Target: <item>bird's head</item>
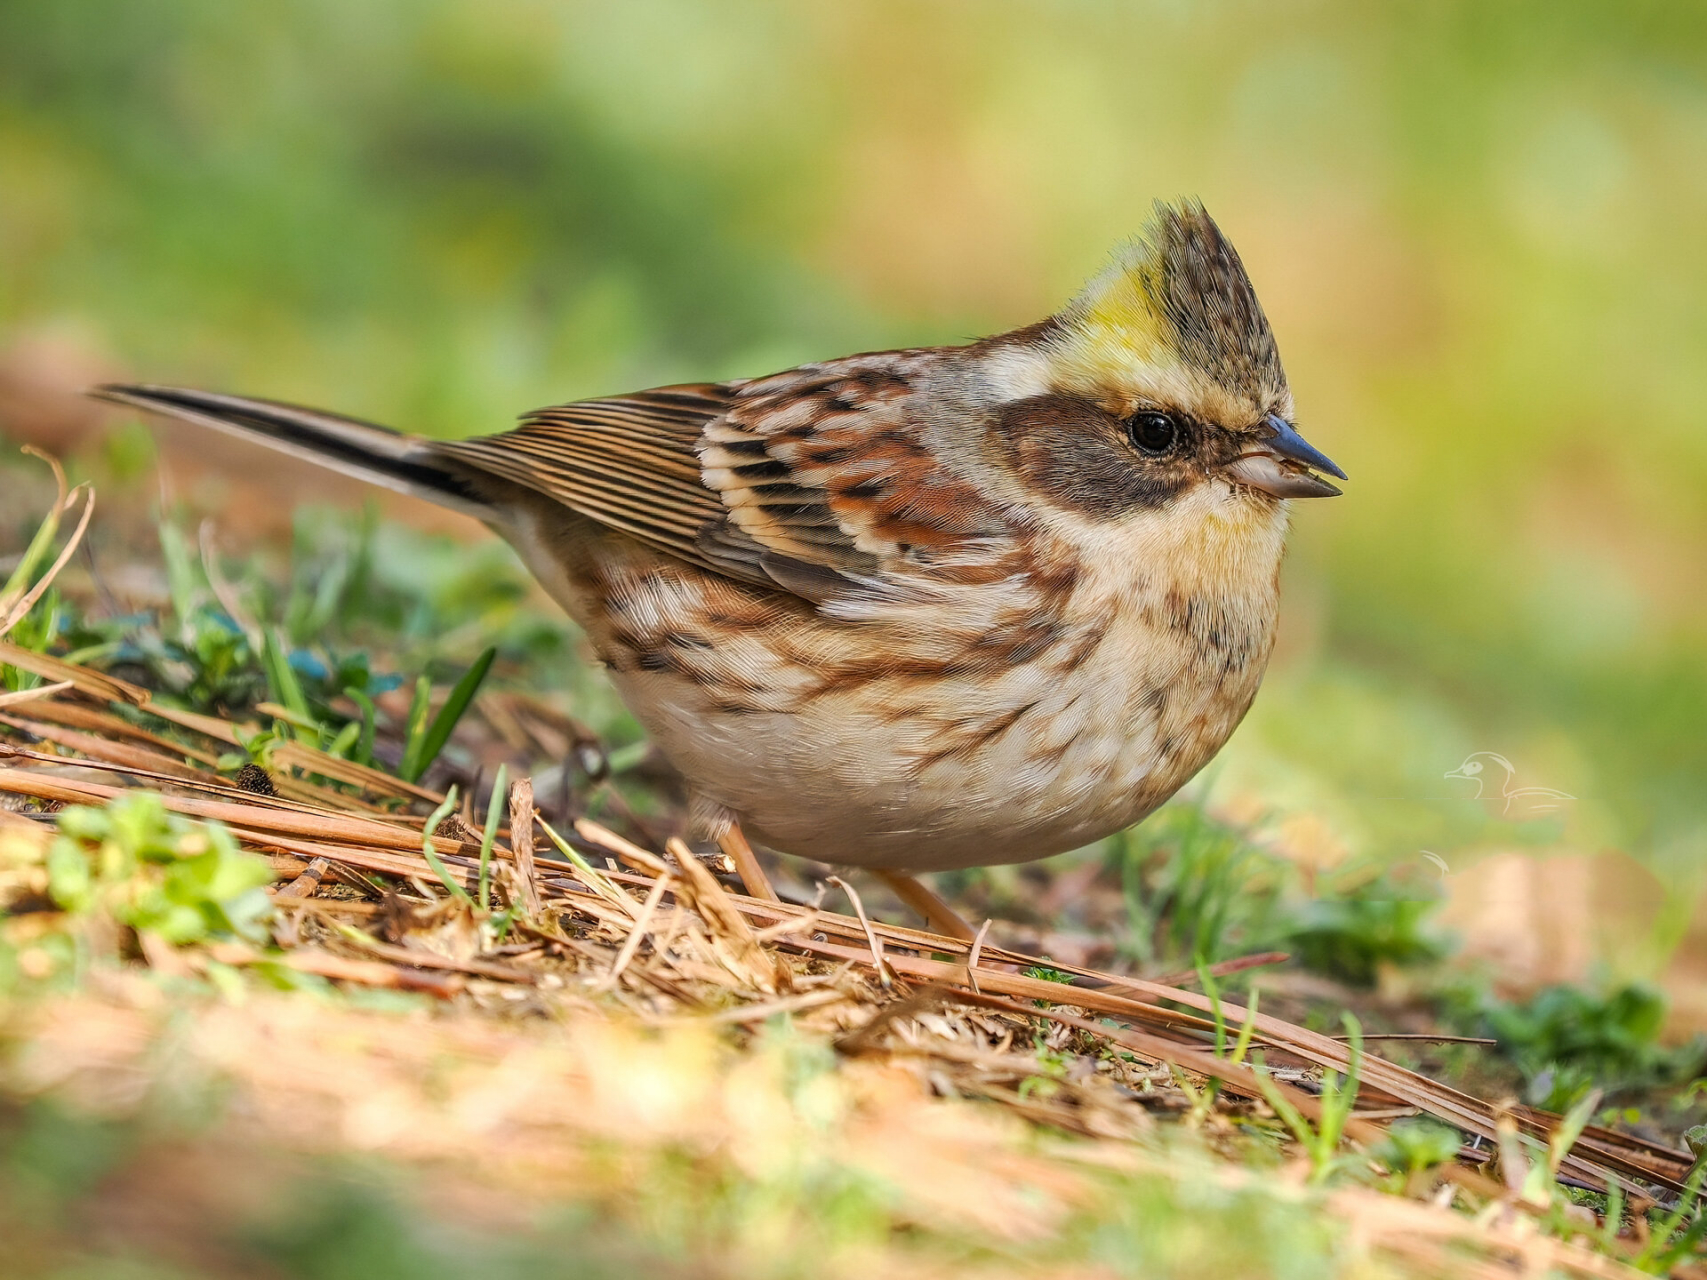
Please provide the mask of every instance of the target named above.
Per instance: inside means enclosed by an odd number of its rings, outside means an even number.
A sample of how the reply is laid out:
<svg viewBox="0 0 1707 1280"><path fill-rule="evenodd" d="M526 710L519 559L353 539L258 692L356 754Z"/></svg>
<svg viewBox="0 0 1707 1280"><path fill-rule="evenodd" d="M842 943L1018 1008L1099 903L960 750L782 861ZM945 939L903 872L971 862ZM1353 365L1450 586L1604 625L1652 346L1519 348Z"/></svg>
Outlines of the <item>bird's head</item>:
<svg viewBox="0 0 1707 1280"><path fill-rule="evenodd" d="M1016 471L1052 505L1084 515L1121 520L1144 510L1193 506L1251 523L1283 520L1281 499L1333 496L1341 492L1318 473L1345 478L1339 467L1301 438L1293 423L1293 401L1267 319L1236 251L1199 203L1159 204L1143 236L1128 244L1061 314L1030 331L1007 359L1010 395L996 424Z"/></svg>

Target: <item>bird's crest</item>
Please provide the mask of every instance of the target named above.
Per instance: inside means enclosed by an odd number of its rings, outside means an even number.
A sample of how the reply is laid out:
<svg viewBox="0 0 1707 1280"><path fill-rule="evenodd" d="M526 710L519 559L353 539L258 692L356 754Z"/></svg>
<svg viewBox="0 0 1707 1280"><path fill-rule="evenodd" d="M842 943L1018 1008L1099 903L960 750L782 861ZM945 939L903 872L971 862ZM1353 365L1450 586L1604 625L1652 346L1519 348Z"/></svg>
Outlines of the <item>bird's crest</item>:
<svg viewBox="0 0 1707 1280"><path fill-rule="evenodd" d="M1094 346L1115 342L1145 361L1161 364L1170 358L1210 379L1228 393L1267 409L1286 395L1286 381L1271 329L1237 252L1199 202L1187 200L1176 206L1159 202L1143 234L1119 251L1113 264L1089 284L1060 318L1066 329Z"/></svg>

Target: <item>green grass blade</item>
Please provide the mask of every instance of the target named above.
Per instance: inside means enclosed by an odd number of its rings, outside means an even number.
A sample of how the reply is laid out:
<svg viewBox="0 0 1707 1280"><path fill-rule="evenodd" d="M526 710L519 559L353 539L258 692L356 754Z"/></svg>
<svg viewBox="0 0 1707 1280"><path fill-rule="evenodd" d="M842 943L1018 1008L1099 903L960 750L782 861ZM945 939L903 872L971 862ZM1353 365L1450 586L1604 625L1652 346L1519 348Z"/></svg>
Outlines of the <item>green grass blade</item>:
<svg viewBox="0 0 1707 1280"><path fill-rule="evenodd" d="M1200 952L1195 967L1203 992L1210 1002L1215 1028L1215 1043L1214 1052L1217 1059L1225 1056L1227 1027L1217 984L1211 971Z"/></svg>
<svg viewBox="0 0 1707 1280"><path fill-rule="evenodd" d="M332 739L325 749L328 754L348 760L350 751L356 742L361 731L361 724L353 720L344 726Z"/></svg>
<svg viewBox="0 0 1707 1280"><path fill-rule="evenodd" d="M1571 1108L1549 1140L1548 1163L1550 1176L1556 1178L1564 1160L1574 1146L1587 1126L1602 1097L1602 1090L1596 1088L1591 1090Z"/></svg>
<svg viewBox="0 0 1707 1280"><path fill-rule="evenodd" d="M1172 1064L1167 1064L1171 1076L1176 1086L1187 1098L1191 1110L1194 1114L1207 1110L1207 1103L1202 1093L1192 1085L1182 1069Z"/></svg>
<svg viewBox="0 0 1707 1280"><path fill-rule="evenodd" d="M22 557L0 592L0 616L4 615L26 595L38 569L49 559L60 524L61 512L57 502L41 523Z"/></svg>
<svg viewBox="0 0 1707 1280"><path fill-rule="evenodd" d="M1347 1010L1342 1016L1348 1037L1348 1067L1342 1082L1336 1072L1328 1072L1324 1077L1321 1099L1322 1119L1320 1137L1323 1161L1331 1159L1338 1146L1356 1101L1359 1089L1363 1050L1360 1021Z"/></svg>
<svg viewBox="0 0 1707 1280"><path fill-rule="evenodd" d="M536 814L535 821L566 859L572 863L588 885L603 898L624 904L625 910L631 910L631 901L560 834L552 826L542 815Z"/></svg>
<svg viewBox="0 0 1707 1280"><path fill-rule="evenodd" d="M472 701L496 658L496 647L488 647L475 661L459 680L423 735L418 755L412 763L413 771L404 771L405 779L413 783L429 768L448 740L456 725Z"/></svg>
<svg viewBox="0 0 1707 1280"><path fill-rule="evenodd" d="M365 765L372 765L376 718L376 710L373 700L364 692L353 687L346 687L343 691L344 695L356 703L361 712L359 737L354 749L353 759Z"/></svg>
<svg viewBox="0 0 1707 1280"><path fill-rule="evenodd" d="M488 910L490 906L490 861L501 816L507 799L507 766L501 763L498 767L484 828L479 858L478 899L481 910Z"/></svg>
<svg viewBox="0 0 1707 1280"><path fill-rule="evenodd" d="M423 831L422 852L431 869L455 898L472 905L472 900L467 892L452 876L434 847L433 837L439 824L455 810L457 797L456 789L454 785L448 791L445 799L430 816Z"/></svg>
<svg viewBox="0 0 1707 1280"><path fill-rule="evenodd" d="M428 677L422 674L417 680L405 730L405 746L399 769L400 776L413 783L425 769L419 762L425 738L429 698L431 687Z"/></svg>
<svg viewBox="0 0 1707 1280"><path fill-rule="evenodd" d="M376 711L373 700L363 691L347 686L343 691L344 695L356 703L361 712L360 735L355 747L354 759L360 763L371 766L373 762L373 750L375 737Z"/></svg>
<svg viewBox="0 0 1707 1280"><path fill-rule="evenodd" d="M1260 992L1253 986L1249 993L1247 1011L1239 1033L1231 1059L1235 1063L1243 1063L1252 1041L1256 1019L1258 1015L1258 1007Z"/></svg>
<svg viewBox="0 0 1707 1280"><path fill-rule="evenodd" d="M1692 1250L1707 1226L1707 1214L1697 1211L1690 1225L1681 1236L1675 1234L1685 1218L1698 1203L1705 1169L1698 1167L1692 1172L1676 1205L1659 1223L1651 1228L1648 1242L1631 1265L1654 1274L1669 1274L1674 1264Z"/></svg>
<svg viewBox="0 0 1707 1280"><path fill-rule="evenodd" d="M338 615L338 609L344 598L349 572L348 558L340 558L332 563L319 577L312 599L300 624L300 630L292 636L306 643L320 634Z"/></svg>
<svg viewBox="0 0 1707 1280"><path fill-rule="evenodd" d="M1604 1173L1608 1189L1605 1212L1599 1235L1599 1243L1602 1251L1610 1253L1616 1249L1616 1242L1622 1228L1625 1196L1622 1182L1612 1173Z"/></svg>
<svg viewBox="0 0 1707 1280"><path fill-rule="evenodd" d="M200 594L196 569L183 534L173 522L164 519L159 525L158 536L168 582L168 591L181 636L190 636L192 628L192 621Z"/></svg>
<svg viewBox="0 0 1707 1280"><path fill-rule="evenodd" d="M1260 1052L1253 1056L1252 1067L1259 1088L1268 1104L1292 1132L1295 1138L1306 1151L1314 1153L1316 1136L1309 1122L1292 1102L1279 1092L1271 1078Z"/></svg>
<svg viewBox="0 0 1707 1280"><path fill-rule="evenodd" d="M300 683L290 665L287 653L276 631L268 630L265 636L265 662L267 678L275 700L295 714L301 721L311 725L315 723Z"/></svg>

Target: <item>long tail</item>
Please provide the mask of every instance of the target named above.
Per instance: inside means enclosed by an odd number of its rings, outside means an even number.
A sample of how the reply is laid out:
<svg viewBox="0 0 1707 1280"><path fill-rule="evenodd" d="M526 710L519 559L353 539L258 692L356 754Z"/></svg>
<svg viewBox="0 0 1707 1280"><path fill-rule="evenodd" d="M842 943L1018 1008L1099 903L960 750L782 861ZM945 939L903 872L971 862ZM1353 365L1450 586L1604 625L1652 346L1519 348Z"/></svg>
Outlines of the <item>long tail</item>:
<svg viewBox="0 0 1707 1280"><path fill-rule="evenodd" d="M432 442L361 421L288 404L184 389L142 385L108 384L89 392L100 399L212 427L260 443L362 480L425 499L484 520L494 513L467 478L467 471L437 452Z"/></svg>

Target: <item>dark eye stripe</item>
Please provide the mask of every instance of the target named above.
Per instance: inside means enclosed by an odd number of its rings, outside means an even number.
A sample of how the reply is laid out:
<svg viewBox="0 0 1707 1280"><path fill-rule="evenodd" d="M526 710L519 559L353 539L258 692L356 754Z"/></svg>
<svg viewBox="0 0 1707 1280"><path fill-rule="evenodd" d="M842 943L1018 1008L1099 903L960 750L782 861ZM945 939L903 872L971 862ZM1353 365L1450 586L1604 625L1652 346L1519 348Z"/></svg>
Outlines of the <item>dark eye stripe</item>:
<svg viewBox="0 0 1707 1280"><path fill-rule="evenodd" d="M1140 451L1129 438L1129 423L1086 399L1052 394L1004 404L993 426L1015 467L1032 489L1053 505L1098 519L1115 520L1139 508L1160 507L1194 482L1197 474L1187 450L1179 446L1159 455ZM1165 415L1175 423L1181 443L1188 439L1187 430L1174 415Z"/></svg>

